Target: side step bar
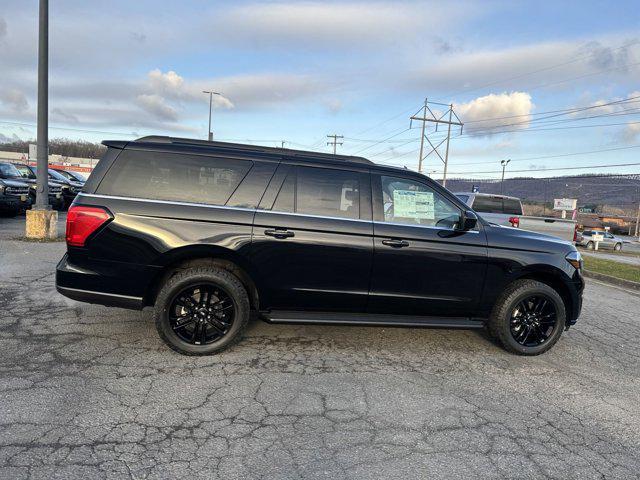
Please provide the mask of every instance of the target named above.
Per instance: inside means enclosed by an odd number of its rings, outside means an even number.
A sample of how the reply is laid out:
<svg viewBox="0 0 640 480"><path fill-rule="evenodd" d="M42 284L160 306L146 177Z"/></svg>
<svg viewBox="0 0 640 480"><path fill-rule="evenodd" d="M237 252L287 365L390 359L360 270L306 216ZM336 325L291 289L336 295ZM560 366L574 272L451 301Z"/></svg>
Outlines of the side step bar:
<svg viewBox="0 0 640 480"><path fill-rule="evenodd" d="M341 313L297 311L272 311L261 315L262 319L268 323L281 324L314 324L337 325L368 326L407 327L450 328L461 328L465 329L482 328L485 324L484 320L465 317L436 317L358 313Z"/></svg>

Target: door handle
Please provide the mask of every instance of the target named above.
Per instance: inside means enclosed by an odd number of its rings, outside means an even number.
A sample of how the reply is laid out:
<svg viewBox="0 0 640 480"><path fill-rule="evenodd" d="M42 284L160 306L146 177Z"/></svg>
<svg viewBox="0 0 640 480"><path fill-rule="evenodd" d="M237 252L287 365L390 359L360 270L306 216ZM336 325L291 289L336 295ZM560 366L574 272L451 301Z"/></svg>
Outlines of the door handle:
<svg viewBox="0 0 640 480"><path fill-rule="evenodd" d="M295 235L295 233L291 231L287 230L275 229L269 229L264 231L264 235L271 236L278 239L283 239L296 236Z"/></svg>
<svg viewBox="0 0 640 480"><path fill-rule="evenodd" d="M396 248L400 248L407 247L409 246L409 242L405 240L391 239L387 239L389 240L383 240L381 244L389 246Z"/></svg>

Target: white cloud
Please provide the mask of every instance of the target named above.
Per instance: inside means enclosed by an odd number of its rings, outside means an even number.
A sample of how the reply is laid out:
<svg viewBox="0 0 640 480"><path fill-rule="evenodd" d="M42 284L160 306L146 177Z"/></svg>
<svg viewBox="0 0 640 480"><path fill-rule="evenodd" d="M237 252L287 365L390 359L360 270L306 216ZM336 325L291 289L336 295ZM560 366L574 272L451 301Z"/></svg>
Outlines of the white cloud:
<svg viewBox="0 0 640 480"><path fill-rule="evenodd" d="M15 113L21 113L26 111L29 107L28 101L26 95L21 91L17 89L13 88L8 89L0 92L0 101L6 108Z"/></svg>
<svg viewBox="0 0 640 480"><path fill-rule="evenodd" d="M629 122L625 127L622 133L622 138L624 142L631 143L640 140L640 123L633 123Z"/></svg>
<svg viewBox="0 0 640 480"><path fill-rule="evenodd" d="M469 133L475 135L490 135L501 127L509 125L508 129L524 129L528 127L531 119L531 114L534 107L530 94L523 92L512 92L510 93L492 94L479 97L469 102L454 105L454 110L465 124L465 130Z"/></svg>
<svg viewBox="0 0 640 480"><path fill-rule="evenodd" d="M382 44L407 47L407 32L422 32L454 25L460 26L463 21L484 12L476 3L462 0L445 3L432 1L424 2L359 1L334 3L314 1L262 3L254 3L237 6L222 12L216 11L211 31L228 41L249 44L258 48L284 44L290 49L307 48L326 49L340 45L347 49L362 48L369 50Z"/></svg>
<svg viewBox="0 0 640 480"><path fill-rule="evenodd" d="M139 106L156 117L157 119L169 121L178 121L178 113L174 108L167 104L165 99L161 96L156 94L142 94L137 96L136 101Z"/></svg>
<svg viewBox="0 0 640 480"><path fill-rule="evenodd" d="M4 18L0 17L0 42L7 34L7 29L8 31L6 19L5 21Z"/></svg>
<svg viewBox="0 0 640 480"><path fill-rule="evenodd" d="M590 42L586 44L581 40L558 42L543 42L508 48L457 53L437 58L435 62L423 61L424 66L408 74L405 85L415 88L443 90L453 95L461 95L465 93L491 88L512 89L531 89L536 88L559 89L575 89L576 85L602 85L603 81L615 79L635 85L640 78L639 70L619 68L622 58L636 59L640 57L640 40L626 41L619 38L610 38L597 42ZM611 71L597 73L607 69Z"/></svg>

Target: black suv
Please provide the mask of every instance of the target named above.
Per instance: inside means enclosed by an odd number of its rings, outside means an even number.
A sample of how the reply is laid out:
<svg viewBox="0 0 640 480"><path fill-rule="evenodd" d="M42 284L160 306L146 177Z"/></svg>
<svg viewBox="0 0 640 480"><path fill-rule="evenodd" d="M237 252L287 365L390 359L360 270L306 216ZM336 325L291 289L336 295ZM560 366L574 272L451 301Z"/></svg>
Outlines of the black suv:
<svg viewBox="0 0 640 480"><path fill-rule="evenodd" d="M20 180L30 185L29 193L32 201L35 205L36 199L37 179L36 172L36 168L25 164L14 164L20 175ZM56 210L62 210L64 207L64 202L62 184L51 179L51 176L48 176L48 188L49 192L48 197L48 201L52 208Z"/></svg>
<svg viewBox="0 0 640 480"><path fill-rule="evenodd" d="M426 176L404 169L377 165L363 158L281 149L163 137L145 137L133 142L104 141L108 149L68 211L66 236L68 251L57 267L56 282L59 293L76 300L137 309L152 305L158 333L171 348L188 355L210 354L222 350L239 340L252 311L270 323L334 324L464 328L486 327L508 351L532 356L548 350L580 315L583 288L582 261L575 247L568 242L524 230L487 225L457 197Z"/></svg>

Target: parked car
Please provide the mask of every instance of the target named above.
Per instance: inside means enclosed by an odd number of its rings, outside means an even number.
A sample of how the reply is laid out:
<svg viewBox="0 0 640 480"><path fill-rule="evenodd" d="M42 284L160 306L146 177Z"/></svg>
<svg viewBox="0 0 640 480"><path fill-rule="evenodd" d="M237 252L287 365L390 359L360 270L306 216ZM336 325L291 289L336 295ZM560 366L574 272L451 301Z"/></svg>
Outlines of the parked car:
<svg viewBox="0 0 640 480"><path fill-rule="evenodd" d="M50 168L48 171L50 180L59 183L62 188L62 195L64 202L64 209L68 208L77 194L81 191L84 184L84 182L80 182L75 180L71 180L61 174L58 170ZM37 168L33 167L34 172L37 172Z"/></svg>
<svg viewBox="0 0 640 480"><path fill-rule="evenodd" d="M86 177L80 173L75 171L69 170L56 169L55 171L64 176L68 179L72 181L79 182L83 184L86 182Z"/></svg>
<svg viewBox="0 0 640 480"><path fill-rule="evenodd" d="M4 164L0 163L0 213L13 217L23 212L31 206L31 201L29 195L29 187L26 183L15 180L11 178L15 168L10 164Z"/></svg>
<svg viewBox="0 0 640 480"><path fill-rule="evenodd" d="M586 230L577 235L576 244L591 250L595 249L595 241L592 239L594 234L602 235L603 240L598 242L598 249L609 249L617 251L622 250L623 244L623 240L620 238L606 231Z"/></svg>
<svg viewBox="0 0 640 480"><path fill-rule="evenodd" d="M573 244L532 232L494 226L480 218L457 197L426 176L408 170L375 164L363 158L236 144L158 137L145 137L135 141L104 141L108 149L67 212L67 252L57 266L56 281L58 292L75 300L136 309L152 305L158 334L173 350L190 355L214 354L239 341L252 311L270 323L376 325L414 327L487 328L504 348L517 354L536 355L548 350L581 313L583 283L581 257Z"/></svg>
<svg viewBox="0 0 640 480"><path fill-rule="evenodd" d="M464 202L489 223L506 226L514 227L554 236L572 242L576 241L577 222L573 220L550 217L525 216L520 198L510 196L467 192L454 194Z"/></svg>
<svg viewBox="0 0 640 480"><path fill-rule="evenodd" d="M36 198L37 179L36 176L36 168L25 164L14 164L20 176L18 178L22 181L29 184L29 195L33 204L35 204ZM64 200L62 192L62 185L58 182L53 181L49 178L48 183L48 197L49 203L54 210L62 210L64 207Z"/></svg>

